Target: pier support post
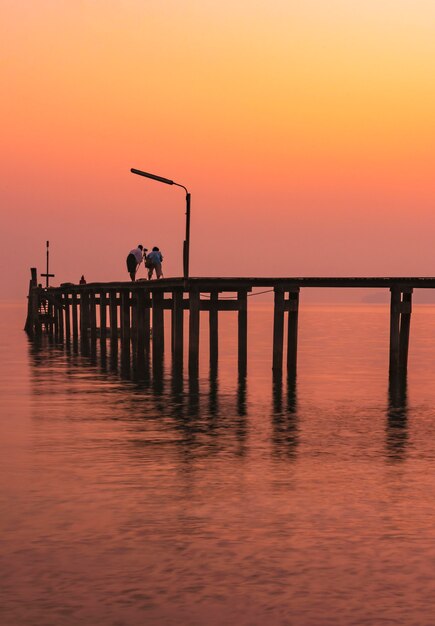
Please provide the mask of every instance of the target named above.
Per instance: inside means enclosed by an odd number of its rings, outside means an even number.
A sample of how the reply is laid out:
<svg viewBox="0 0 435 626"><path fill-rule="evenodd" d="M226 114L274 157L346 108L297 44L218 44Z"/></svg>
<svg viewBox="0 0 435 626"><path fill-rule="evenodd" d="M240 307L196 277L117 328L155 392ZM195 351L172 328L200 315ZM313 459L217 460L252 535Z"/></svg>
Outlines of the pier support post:
<svg viewBox="0 0 435 626"><path fill-rule="evenodd" d="M87 355L89 352L89 339L88 332L90 325L90 318L89 295L89 291L82 291L80 294L80 340L81 350L83 354Z"/></svg>
<svg viewBox="0 0 435 626"><path fill-rule="evenodd" d="M400 333L399 364L400 369L406 372L408 360L409 344L410 325L412 306L412 289L403 292L402 297L402 307Z"/></svg>
<svg viewBox="0 0 435 626"><path fill-rule="evenodd" d="M183 290L174 290L172 296L173 303L172 306L172 341L173 357L174 363L178 368L182 367L183 361L184 318L183 297Z"/></svg>
<svg viewBox="0 0 435 626"><path fill-rule="evenodd" d="M150 332L151 327L150 323L151 311L151 298L150 291L148 290L143 294L144 306L145 307L143 321L144 329L144 346L147 353L151 352L150 351L150 340L151 330Z"/></svg>
<svg viewBox="0 0 435 626"><path fill-rule="evenodd" d="M72 295L72 329L73 343L77 345L78 339L78 312L77 293L73 292Z"/></svg>
<svg viewBox="0 0 435 626"><path fill-rule="evenodd" d="M215 290L210 293L209 331L209 349L210 367L212 372L216 372L218 361L218 319L219 303L218 305L219 292Z"/></svg>
<svg viewBox="0 0 435 626"><path fill-rule="evenodd" d="M131 337L133 345L136 347L138 335L138 291L136 288L131 295Z"/></svg>
<svg viewBox="0 0 435 626"><path fill-rule="evenodd" d="M65 319L65 339L67 344L70 344L71 328L71 319L70 302L69 293L67 292L63 294L63 299Z"/></svg>
<svg viewBox="0 0 435 626"><path fill-rule="evenodd" d="M97 325L96 314L96 300L95 291L91 291L89 298L89 303L90 325L90 333L91 343L94 345L96 342L96 329Z"/></svg>
<svg viewBox="0 0 435 626"><path fill-rule="evenodd" d="M38 313L39 305L36 308L37 313L35 317L35 302L38 303L38 297L35 292L33 288L37 286L37 268L31 268L31 278L29 282L28 303L27 316L25 325L24 329L29 335L34 336L37 322Z"/></svg>
<svg viewBox="0 0 435 626"><path fill-rule="evenodd" d="M130 292L123 290L121 293L121 340L123 347L129 345L130 339Z"/></svg>
<svg viewBox="0 0 435 626"><path fill-rule="evenodd" d="M298 330L299 295L300 288L293 288L289 293L289 297L287 302L288 318L287 354L287 373L288 377L292 378L296 375L297 365L297 352Z"/></svg>
<svg viewBox="0 0 435 626"><path fill-rule="evenodd" d="M107 307L106 292L102 290L99 295L100 309L100 339L102 345L106 342L107 330Z"/></svg>
<svg viewBox="0 0 435 626"><path fill-rule="evenodd" d="M243 376L247 373L247 290L241 290L237 292L238 296L238 366L239 374Z"/></svg>
<svg viewBox="0 0 435 626"><path fill-rule="evenodd" d="M389 366L390 376L400 373L406 373L409 347L410 320L411 316L412 294L412 288L403 288L399 286L390 288L391 294L390 323L390 343Z"/></svg>
<svg viewBox="0 0 435 626"><path fill-rule="evenodd" d="M139 361L143 359L145 348L145 342L146 332L148 336L149 341L149 327L146 329L145 319L146 315L145 300L145 292L139 289L136 293L136 353ZM149 309L148 311L148 320L149 318Z"/></svg>
<svg viewBox="0 0 435 626"><path fill-rule="evenodd" d="M160 366L163 359L164 351L164 310L163 308L164 292L156 289L152 291L152 328L153 366Z"/></svg>
<svg viewBox="0 0 435 626"><path fill-rule="evenodd" d="M118 322L117 299L117 293L115 290L111 290L109 296L109 310L110 332L110 337L113 351L113 345L117 345L118 333Z"/></svg>
<svg viewBox="0 0 435 626"><path fill-rule="evenodd" d="M284 292L282 288L274 287L274 314L273 337L273 363L272 367L274 372L277 373L282 371L283 353L284 314Z"/></svg>
<svg viewBox="0 0 435 626"><path fill-rule="evenodd" d="M199 349L200 327L200 292L196 289L192 288L189 293L189 375L193 376L197 376L199 367Z"/></svg>

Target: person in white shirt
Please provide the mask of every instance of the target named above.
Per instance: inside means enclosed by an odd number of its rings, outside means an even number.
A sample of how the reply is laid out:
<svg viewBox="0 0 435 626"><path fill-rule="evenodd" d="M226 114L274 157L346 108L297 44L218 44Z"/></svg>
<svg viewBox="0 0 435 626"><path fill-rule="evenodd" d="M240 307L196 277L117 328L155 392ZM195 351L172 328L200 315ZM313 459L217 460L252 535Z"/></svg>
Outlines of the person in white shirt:
<svg viewBox="0 0 435 626"><path fill-rule="evenodd" d="M148 279L151 280L154 269L158 280L163 277L162 266L163 256L160 251L158 247L155 246L150 253L146 256L146 260L145 264L148 269Z"/></svg>
<svg viewBox="0 0 435 626"><path fill-rule="evenodd" d="M128 272L132 281L135 281L136 272L143 259L143 245L139 244L137 247L130 251L126 259Z"/></svg>

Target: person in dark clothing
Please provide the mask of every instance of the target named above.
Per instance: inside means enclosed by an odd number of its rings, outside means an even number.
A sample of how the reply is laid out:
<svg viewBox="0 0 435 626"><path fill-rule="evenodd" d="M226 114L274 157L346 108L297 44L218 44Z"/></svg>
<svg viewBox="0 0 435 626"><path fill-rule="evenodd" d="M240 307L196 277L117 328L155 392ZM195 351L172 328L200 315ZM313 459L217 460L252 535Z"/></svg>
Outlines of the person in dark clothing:
<svg viewBox="0 0 435 626"><path fill-rule="evenodd" d="M137 270L143 259L143 245L139 244L135 249L131 250L126 259L127 267L128 272L132 281L136 280L135 278Z"/></svg>

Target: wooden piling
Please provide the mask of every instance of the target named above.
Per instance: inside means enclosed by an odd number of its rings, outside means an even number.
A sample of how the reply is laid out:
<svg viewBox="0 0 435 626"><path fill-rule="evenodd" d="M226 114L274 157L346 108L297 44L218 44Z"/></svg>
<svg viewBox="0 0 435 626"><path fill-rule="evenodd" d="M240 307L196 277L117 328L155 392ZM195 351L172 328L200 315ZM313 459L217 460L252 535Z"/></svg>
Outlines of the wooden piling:
<svg viewBox="0 0 435 626"><path fill-rule="evenodd" d="M131 296L131 339L134 346L137 347L138 322L138 290L133 290Z"/></svg>
<svg viewBox="0 0 435 626"><path fill-rule="evenodd" d="M283 352L284 317L284 292L282 288L276 287L274 289L274 312L273 335L273 362L272 367L275 372L282 372Z"/></svg>
<svg viewBox="0 0 435 626"><path fill-rule="evenodd" d="M145 290L147 291L143 294L144 308L143 320L144 336L144 344L145 350L148 354L150 351L151 325L150 323L151 311L151 295L149 290Z"/></svg>
<svg viewBox="0 0 435 626"><path fill-rule="evenodd" d="M152 289L152 324L153 368L162 360L164 352L164 311L163 307L164 293L161 289Z"/></svg>
<svg viewBox="0 0 435 626"><path fill-rule="evenodd" d="M106 341L107 333L107 300L106 291L100 291L99 297L100 307L100 338L102 344Z"/></svg>
<svg viewBox="0 0 435 626"><path fill-rule="evenodd" d="M88 337L88 331L90 324L89 298L89 293L86 291L82 291L80 295L80 337L82 342L87 341Z"/></svg>
<svg viewBox="0 0 435 626"><path fill-rule="evenodd" d="M145 346L145 303L144 294L143 290L138 290L135 295L136 295L136 335L135 339L136 347L136 352L139 362L141 357L143 357Z"/></svg>
<svg viewBox="0 0 435 626"><path fill-rule="evenodd" d="M287 347L287 372L289 377L296 375L297 365L297 353L298 331L299 292L299 288L295 288L294 290L289 291L288 304L287 306L288 310L288 324Z"/></svg>
<svg viewBox="0 0 435 626"><path fill-rule="evenodd" d="M401 315L400 326L399 356L399 367L402 372L407 370L409 346L410 325L412 306L412 289L408 289L402 293Z"/></svg>
<svg viewBox="0 0 435 626"><path fill-rule="evenodd" d="M238 364L239 374L245 375L247 371L247 290L240 290L237 292L238 310Z"/></svg>
<svg viewBox="0 0 435 626"><path fill-rule="evenodd" d="M34 289L37 285L37 272L36 268L31 268L31 277L29 283L28 299L27 316L25 325L24 329L29 335L33 336L35 332L35 326L36 322L35 313L35 307L34 302L37 301L37 295Z"/></svg>
<svg viewBox="0 0 435 626"><path fill-rule="evenodd" d="M63 296L63 301L65 321L65 339L67 344L71 343L70 342L71 334L71 316L70 318L71 313L70 300L69 294L67 291Z"/></svg>
<svg viewBox="0 0 435 626"><path fill-rule="evenodd" d="M109 309L110 331L110 337L112 345L117 344L118 336L118 321L117 298L117 294L116 290L111 290L109 294Z"/></svg>
<svg viewBox="0 0 435 626"><path fill-rule="evenodd" d="M390 373L393 374L399 371L400 342L400 314L401 292L399 287L393 287L389 289L391 293L390 312L390 344L389 365Z"/></svg>
<svg viewBox="0 0 435 626"><path fill-rule="evenodd" d="M89 295L89 316L90 318L89 322L90 328L90 337L92 344L96 344L96 330L97 326L96 311L96 296L95 291L91 291Z"/></svg>
<svg viewBox="0 0 435 626"><path fill-rule="evenodd" d="M197 289L192 288L189 293L189 375L194 376L198 375L199 363L199 349L200 327L200 293Z"/></svg>
<svg viewBox="0 0 435 626"><path fill-rule="evenodd" d="M72 296L72 300L71 304L72 308L72 330L73 342L77 344L78 338L78 310L77 293L73 291Z"/></svg>
<svg viewBox="0 0 435 626"><path fill-rule="evenodd" d="M129 344L131 335L130 330L130 291L124 290L121 293L121 342L123 346Z"/></svg>
<svg viewBox="0 0 435 626"><path fill-rule="evenodd" d="M184 313L183 290L174 290L172 294L172 346L174 363L181 367L183 360L184 323Z"/></svg>
<svg viewBox="0 0 435 626"><path fill-rule="evenodd" d="M210 294L209 330L209 350L210 366L213 372L216 369L218 361L218 322L219 300L219 291L213 290Z"/></svg>

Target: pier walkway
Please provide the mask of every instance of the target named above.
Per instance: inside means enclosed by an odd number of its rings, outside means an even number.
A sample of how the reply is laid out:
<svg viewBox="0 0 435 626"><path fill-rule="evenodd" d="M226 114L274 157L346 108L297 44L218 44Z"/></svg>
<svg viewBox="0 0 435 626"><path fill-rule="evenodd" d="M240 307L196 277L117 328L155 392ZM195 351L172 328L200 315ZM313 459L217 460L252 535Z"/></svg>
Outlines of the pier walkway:
<svg viewBox="0 0 435 626"><path fill-rule="evenodd" d="M248 297L256 289L274 291L274 307L272 337L272 367L275 373L282 372L284 356L284 328L287 323L286 369L289 376L296 375L299 301L300 290L307 288L371 288L390 290L390 331L389 364L390 376L401 375L407 371L410 324L412 308L412 294L414 289L435 289L435 277L299 277L277 278L269 277L175 278L147 281L76 284L64 283L57 287L44 288L38 283L36 269L32 268L29 288L28 313L25 328L29 335L36 338L46 333L59 342L90 342L110 340L114 344L121 340L121 349L130 353L131 348L139 354L151 351L153 362L157 363L163 358L164 344L164 311L169 309L171 316L171 346L174 363L183 366L184 324L184 312L188 310L188 358L189 374L197 375L199 359L200 312L208 312L210 365L216 364L218 359L219 311L236 311L238 315L238 356L239 372L246 372L248 335ZM152 327L152 342L149 334Z"/></svg>

